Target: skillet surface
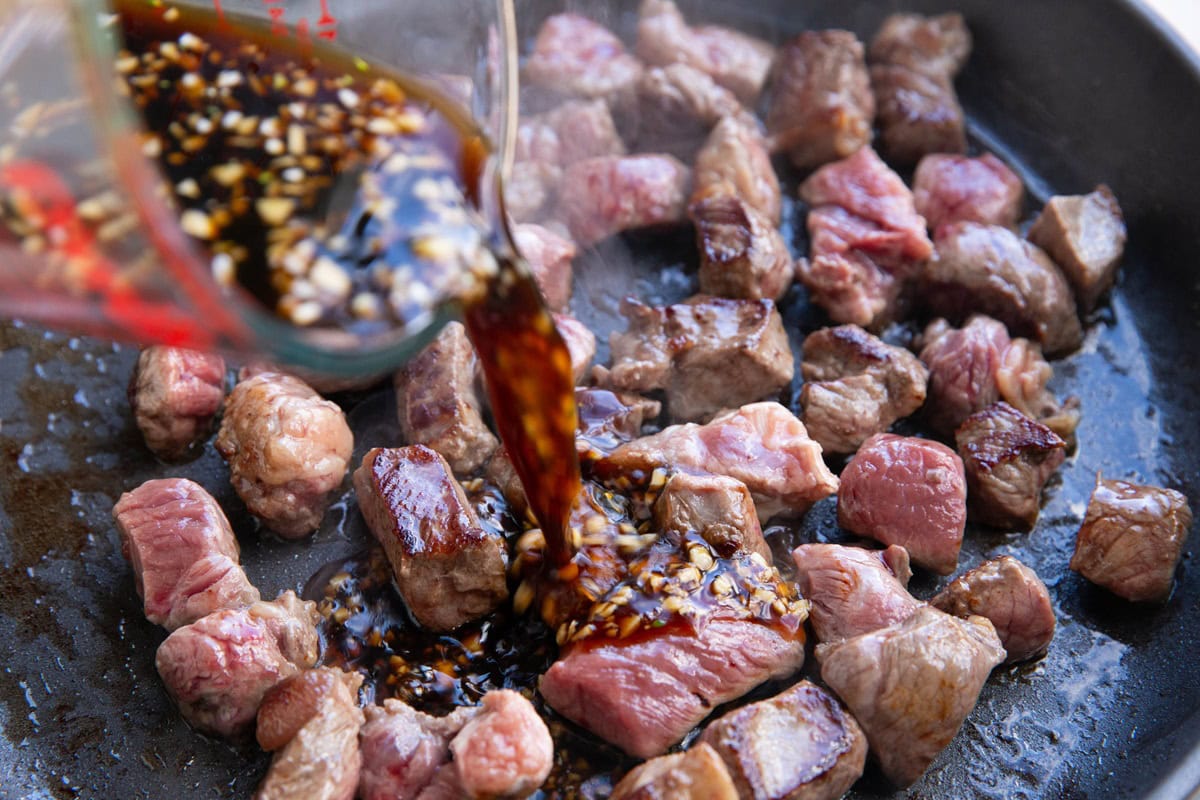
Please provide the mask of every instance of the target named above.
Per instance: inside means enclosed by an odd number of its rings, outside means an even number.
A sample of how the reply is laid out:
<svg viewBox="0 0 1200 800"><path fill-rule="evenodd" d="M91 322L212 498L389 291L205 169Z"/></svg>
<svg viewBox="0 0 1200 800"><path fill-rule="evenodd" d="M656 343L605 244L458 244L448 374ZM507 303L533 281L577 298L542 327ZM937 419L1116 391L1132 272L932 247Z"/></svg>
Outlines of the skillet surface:
<svg viewBox="0 0 1200 800"><path fill-rule="evenodd" d="M1200 72L1137 9L1124 3L1071 0L998 4L989 0L913 0L906 10L963 10L976 38L975 53L958 86L978 140L1020 168L1039 204L1049 193L1086 191L1101 180L1111 184L1126 210L1131 240L1115 302L1094 324L1082 352L1055 364L1057 392L1082 396L1081 447L1050 488L1041 521L1028 536L969 531L961 568L998 553L1014 553L1035 567L1051 588L1061 625L1045 661L993 675L962 732L919 783L897 798L1065 798L1146 796L1181 797L1195 785L1195 763L1186 760L1200 739L1200 674L1192 661L1200 646L1200 571L1194 563L1195 536L1190 539L1173 597L1161 607L1131 609L1065 569L1095 472L1172 486L1200 503L1200 274L1200 172L1194 151L1200 124ZM293 545L260 537L234 495L211 444L192 464L165 469L146 452L130 417L123 392L136 350L16 325L0 326L0 637L6 654L0 676L0 798L235 798L248 796L267 765L264 756L192 734L169 704L153 668L153 653L164 634L145 621L109 513L118 494L149 478L172 474L193 478L215 492L238 531L248 574L266 596L301 585L319 566L360 549L367 540L352 499L337 503L313 541ZM695 278L677 267L689 247L686 236L667 239L633 267L622 243L609 243L583 265L576 312L605 332L612 327L613 285L668 300L689 294ZM897 2L786 2L735 3L681 3L694 18L730 23L778 39L808 27L846 26L867 37ZM389 438L389 392L348 400L359 452ZM797 526L774 533L779 543L838 537L828 502ZM786 304L789 324L799 331L822 323L795 291ZM889 797L880 779L867 777L852 797ZM607 21L627 30L635 4L624 2ZM548 13L549 4L532 2L526 20ZM938 587L928 579L913 586L924 597ZM803 208L792 208L792 222L803 231ZM595 16L596 3L577 5Z"/></svg>

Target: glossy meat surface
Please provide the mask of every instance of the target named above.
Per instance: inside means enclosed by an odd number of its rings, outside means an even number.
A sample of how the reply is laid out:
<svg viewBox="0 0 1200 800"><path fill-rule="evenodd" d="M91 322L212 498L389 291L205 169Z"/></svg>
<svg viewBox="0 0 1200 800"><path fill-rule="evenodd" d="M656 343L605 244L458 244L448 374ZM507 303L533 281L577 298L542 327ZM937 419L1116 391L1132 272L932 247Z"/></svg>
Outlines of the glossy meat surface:
<svg viewBox="0 0 1200 800"><path fill-rule="evenodd" d="M225 363L221 356L186 349L163 346L152 346L141 350L129 385L128 394L134 418L148 448L162 459L173 460L185 456L199 440L208 435L213 420L225 398Z"/></svg>
<svg viewBox="0 0 1200 800"><path fill-rule="evenodd" d="M818 642L828 643L854 637L905 620L921 605L906 589L911 573L908 554L903 547L892 545L881 551L831 544L813 543L800 545L791 553L797 569L796 578L802 595L811 602L810 619Z"/></svg>
<svg viewBox="0 0 1200 800"><path fill-rule="evenodd" d="M986 561L955 579L930 601L932 606L965 619L975 614L991 621L1007 654L1006 663L1023 661L1044 655L1053 637L1056 626L1055 614L1047 588L1035 572L1015 558L1007 555Z"/></svg>
<svg viewBox="0 0 1200 800"><path fill-rule="evenodd" d="M914 198L917 210L925 218L931 230L938 231L942 226L960 222L969 222L1015 228L1020 218L1025 193L1022 181L1005 163L990 153L977 157L943 154L932 154L924 157L917 167L913 181Z"/></svg>

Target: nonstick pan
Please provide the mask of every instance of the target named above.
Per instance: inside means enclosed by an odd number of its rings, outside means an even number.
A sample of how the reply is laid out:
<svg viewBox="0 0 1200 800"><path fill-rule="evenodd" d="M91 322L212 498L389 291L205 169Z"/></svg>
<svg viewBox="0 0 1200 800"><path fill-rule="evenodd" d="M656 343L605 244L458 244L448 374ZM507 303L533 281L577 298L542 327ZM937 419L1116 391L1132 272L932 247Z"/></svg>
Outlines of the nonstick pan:
<svg viewBox="0 0 1200 800"><path fill-rule="evenodd" d="M1193 530L1172 598L1162 606L1130 607L1066 570L1072 544L1096 472L1173 487L1200 503L1200 126L1200 65L1138 4L1113 0L932 0L865 2L838 0L715 0L681 5L692 18L732 24L778 40L805 28L839 26L868 37L891 10L963 11L975 36L974 54L958 84L976 143L998 152L1022 172L1034 195L1031 211L1049 194L1087 191L1102 180L1112 186L1128 216L1130 243L1114 302L1094 320L1082 351L1056 364L1055 390L1083 399L1080 446L1049 490L1041 519L1032 534L969 532L961 567L999 553L1015 553L1034 567L1050 586L1060 621L1059 633L1043 662L996 672L962 731L922 780L898 798L1184 798L1200 781L1200 668L1200 581ZM149 478L172 474L196 479L214 491L231 515L249 575L266 596L302 585L321 565L362 549L368 542L351 496L336 505L313 540L288 544L260 536L231 491L224 467L209 445L193 463L169 468L155 462L140 442L123 395L136 350L13 324L0 327L0 639L4 654L0 683L0 798L232 798L249 796L267 764L263 754L201 737L187 728L161 689L152 661L163 633L145 620L109 514L118 494ZM693 291L688 235L609 242L580 264L576 312L603 332L613 328L616 291L670 300ZM361 451L389 437L389 392L345 398ZM832 504L824 502L801 524L772 532L779 544L837 537ZM579 2L573 6L630 33L636 4ZM782 305L797 336L823 322L797 289ZM530 2L520 8L526 35L558 4ZM870 772L852 797L893 796ZM789 233L802 248L803 208L790 206ZM928 579L913 586L924 597L938 587Z"/></svg>

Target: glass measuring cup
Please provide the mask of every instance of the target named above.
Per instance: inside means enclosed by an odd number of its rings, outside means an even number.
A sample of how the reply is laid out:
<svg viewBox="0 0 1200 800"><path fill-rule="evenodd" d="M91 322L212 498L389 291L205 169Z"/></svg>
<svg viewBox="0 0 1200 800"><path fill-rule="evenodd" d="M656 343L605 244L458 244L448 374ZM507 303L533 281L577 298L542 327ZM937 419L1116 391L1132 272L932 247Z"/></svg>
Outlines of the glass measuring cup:
<svg viewBox="0 0 1200 800"><path fill-rule="evenodd" d="M393 324L354 331L289 323L236 285L228 285L228 259L201 244L195 222L180 206L179 185L168 184L148 151L147 133L128 98L116 89L120 38L114 34L113 4L92 0L15 0L0 6L0 314L110 337L259 355L328 374L353 375L385 371L415 352L454 310L455 283L449 280ZM506 142L509 80L516 64L505 58L513 36L510 0L449 0L433 4L404 0L196 0L180 3L121 1L121 13L200 12L222 36L235 37L252 18L274 48L303 50L335 43L359 70L379 66L424 80L441 97L458 96L437 107L465 131L473 120L487 120L479 139ZM491 156L478 185L465 187L485 207L497 203L500 156ZM496 207L475 208L484 220L501 220Z"/></svg>

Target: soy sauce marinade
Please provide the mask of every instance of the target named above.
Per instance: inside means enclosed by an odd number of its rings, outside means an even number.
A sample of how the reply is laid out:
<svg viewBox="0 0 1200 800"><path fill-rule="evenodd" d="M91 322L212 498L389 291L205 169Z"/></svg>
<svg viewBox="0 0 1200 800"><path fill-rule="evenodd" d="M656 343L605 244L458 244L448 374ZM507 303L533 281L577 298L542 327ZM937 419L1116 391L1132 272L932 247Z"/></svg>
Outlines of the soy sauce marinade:
<svg viewBox="0 0 1200 800"><path fill-rule="evenodd" d="M545 533L555 564L566 564L573 551L565 524L581 484L574 444L575 413L569 356L530 276L499 243L495 221L483 218L478 200L487 152L485 143L453 105L425 86L322 43L275 35L260 21L123 0L116 3L123 47L116 62L119 85L144 117L143 151L158 162L168 181L183 230L205 248L218 281L241 286L291 324L367 336L399 329L421 330L448 300L459 303L485 373L499 430Z"/></svg>

